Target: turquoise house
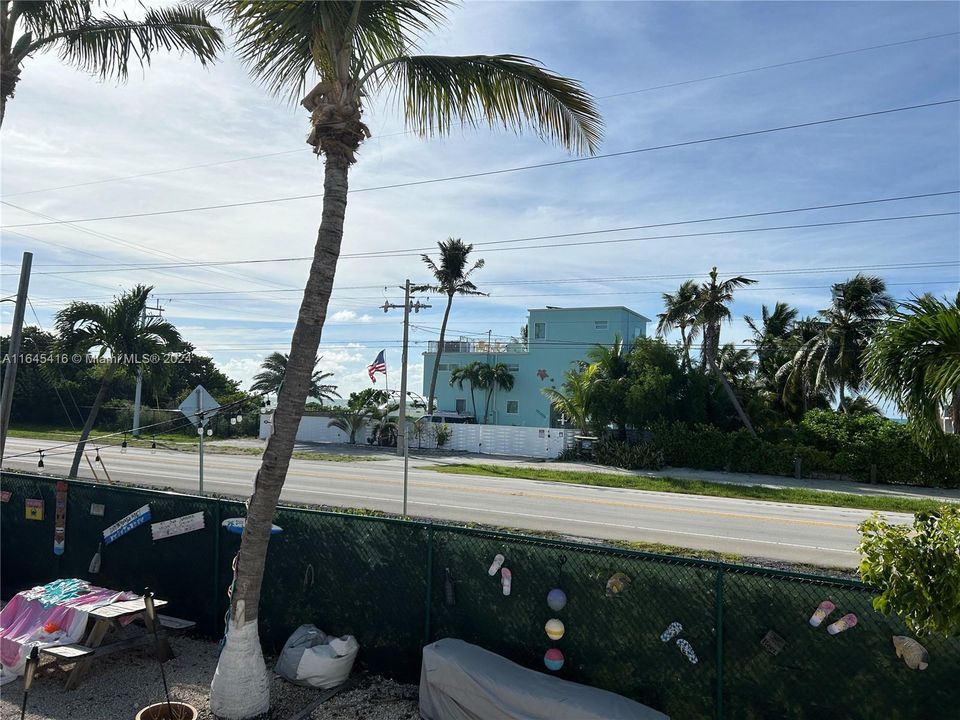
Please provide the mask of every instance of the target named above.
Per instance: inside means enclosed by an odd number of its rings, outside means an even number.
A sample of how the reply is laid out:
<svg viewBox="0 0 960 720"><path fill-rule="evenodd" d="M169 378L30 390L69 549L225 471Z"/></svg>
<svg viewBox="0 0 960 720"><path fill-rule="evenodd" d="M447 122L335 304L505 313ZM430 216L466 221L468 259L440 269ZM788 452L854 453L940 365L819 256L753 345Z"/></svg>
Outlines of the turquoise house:
<svg viewBox="0 0 960 720"><path fill-rule="evenodd" d="M514 388L510 391L496 390L490 404L489 424L535 427L554 427L559 425L548 400L540 391L547 387L561 389L566 371L573 368L576 361L585 359L590 348L597 344L611 345L618 334L628 347L635 338L644 336L649 319L625 307L608 307L564 308L550 307L528 310L527 343L490 342L473 339L446 340L440 362L436 390L436 412L473 416L469 384L465 383L463 389L450 385L450 371L474 361L505 364L514 377ZM428 396L431 376L436 360L437 341L432 341L424 355L423 396ZM485 391L476 390L477 422L483 422Z"/></svg>

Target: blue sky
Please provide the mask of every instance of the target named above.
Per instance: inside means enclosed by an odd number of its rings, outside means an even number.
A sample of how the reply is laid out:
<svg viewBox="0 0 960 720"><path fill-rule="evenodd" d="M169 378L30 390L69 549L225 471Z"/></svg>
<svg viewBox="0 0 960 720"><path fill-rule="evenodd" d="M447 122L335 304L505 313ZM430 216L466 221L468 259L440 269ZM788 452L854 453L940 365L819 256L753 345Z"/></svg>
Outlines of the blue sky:
<svg viewBox="0 0 960 720"><path fill-rule="evenodd" d="M820 211L538 241L542 248L505 251L481 244L503 240L960 190L960 124L955 104L802 129L493 176L350 195L344 241L344 253L428 247L451 235L474 243L487 264L475 279L491 296L455 302L449 335L516 335L529 307L625 305L653 319L661 309L660 293L676 288L682 276L700 279L716 264L722 275L755 273L760 284L739 294L722 340L741 343L749 334L741 318L781 299L811 314L829 300L829 286L855 271L760 274L780 270L960 261L960 227L956 215L838 226L563 247L563 243L953 212L960 210L957 195ZM601 153L635 149L960 97L960 43L956 35L653 90L638 90L865 47L960 31L960 6L954 3L606 3L468 3L450 13L449 24L423 44L426 52L457 54L511 52L537 58L557 72L578 78L597 99L607 127ZM30 60L2 127L2 200L62 220L320 193L323 167L303 143L308 127L306 112L262 91L230 54L207 71L192 61L162 56L123 86L86 77L47 55ZM31 295L41 323L49 330L54 312L72 299L104 300L136 282L150 283L183 335L246 385L265 354L287 349L308 264L299 262L155 271L117 270L131 263L240 260L310 255L320 220L319 198L232 209L2 230L3 295L13 294L21 251L35 253ZM427 142L408 134L392 98L372 98L365 117L373 132L350 176L353 189L554 161L568 156L534 136L471 129ZM342 259L320 354L344 391L369 386L364 368L384 346L394 382L399 368L400 316L377 309L387 299L398 302L403 279L428 280L414 251L402 257ZM960 267L878 270L898 298L920 292L955 293L960 285ZM413 387L419 387L420 353L439 328L442 303L434 297L434 308L415 317L411 366ZM269 153L271 157L58 190L30 191ZM43 218L3 204L2 225L43 222ZM9 332L10 303L2 306L3 333Z"/></svg>

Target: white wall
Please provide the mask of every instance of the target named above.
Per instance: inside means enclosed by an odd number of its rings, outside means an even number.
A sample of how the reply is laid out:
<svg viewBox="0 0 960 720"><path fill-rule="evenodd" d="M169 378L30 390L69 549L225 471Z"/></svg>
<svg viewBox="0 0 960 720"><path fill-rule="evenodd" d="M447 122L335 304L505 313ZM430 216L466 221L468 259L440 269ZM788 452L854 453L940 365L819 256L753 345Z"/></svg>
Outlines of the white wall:
<svg viewBox="0 0 960 720"><path fill-rule="evenodd" d="M450 451L549 459L556 458L564 448L572 445L574 430L492 425L448 424L452 434L445 448ZM327 427L330 419L326 416L303 416L297 435L297 440L303 442L317 442L346 443L349 437L339 429ZM260 438L265 440L272 427L272 414L261 415ZM357 433L357 444L365 445L368 434L366 429ZM411 429L409 442L412 452L418 448L418 442ZM434 448L436 443L424 437L422 444L424 448Z"/></svg>

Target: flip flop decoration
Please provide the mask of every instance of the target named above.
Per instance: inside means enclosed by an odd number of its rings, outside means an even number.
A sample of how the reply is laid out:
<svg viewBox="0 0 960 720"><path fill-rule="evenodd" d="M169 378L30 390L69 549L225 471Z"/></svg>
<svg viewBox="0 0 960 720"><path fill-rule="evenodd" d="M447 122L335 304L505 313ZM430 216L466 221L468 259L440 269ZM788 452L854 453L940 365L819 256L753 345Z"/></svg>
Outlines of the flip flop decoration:
<svg viewBox="0 0 960 720"><path fill-rule="evenodd" d="M827 616L835 610L835 604L829 600L823 600L811 616L808 623L813 627L819 627Z"/></svg>
<svg viewBox="0 0 960 720"><path fill-rule="evenodd" d="M507 567L501 567L501 576L502 592L504 596L510 596L512 585L512 573Z"/></svg>
<svg viewBox="0 0 960 720"><path fill-rule="evenodd" d="M682 627L681 623L675 621L668 626L660 636L660 640L663 642L667 642L676 636L682 631Z"/></svg>
<svg viewBox="0 0 960 720"><path fill-rule="evenodd" d="M492 577L498 572L503 565L505 561L505 557L501 554L496 554L488 570L488 574Z"/></svg>
<svg viewBox="0 0 960 720"><path fill-rule="evenodd" d="M858 624L858 619L856 615L851 613L845 615L838 620L827 627L827 632L831 635L836 635Z"/></svg>
<svg viewBox="0 0 960 720"><path fill-rule="evenodd" d="M691 644L686 640L681 638L676 640L676 644L683 654L691 664L698 664L698 658Z"/></svg>
<svg viewBox="0 0 960 720"><path fill-rule="evenodd" d="M929 654L925 647L912 638L905 636L894 636L892 640L897 657L902 658L909 668L915 670L925 670L929 664Z"/></svg>

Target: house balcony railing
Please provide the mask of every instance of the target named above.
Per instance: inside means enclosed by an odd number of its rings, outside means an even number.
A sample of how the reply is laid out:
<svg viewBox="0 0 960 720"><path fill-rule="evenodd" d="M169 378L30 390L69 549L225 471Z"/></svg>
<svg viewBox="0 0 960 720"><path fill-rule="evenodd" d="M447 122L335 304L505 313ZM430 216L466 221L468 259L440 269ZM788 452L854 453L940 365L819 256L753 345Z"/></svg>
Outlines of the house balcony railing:
<svg viewBox="0 0 960 720"><path fill-rule="evenodd" d="M444 340L442 354L489 353L522 353L527 351L526 345L522 343L495 341L491 342L461 338L457 340ZM437 353L440 345L439 341L428 341L427 353Z"/></svg>

